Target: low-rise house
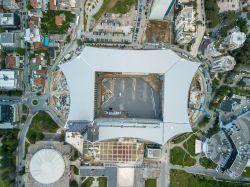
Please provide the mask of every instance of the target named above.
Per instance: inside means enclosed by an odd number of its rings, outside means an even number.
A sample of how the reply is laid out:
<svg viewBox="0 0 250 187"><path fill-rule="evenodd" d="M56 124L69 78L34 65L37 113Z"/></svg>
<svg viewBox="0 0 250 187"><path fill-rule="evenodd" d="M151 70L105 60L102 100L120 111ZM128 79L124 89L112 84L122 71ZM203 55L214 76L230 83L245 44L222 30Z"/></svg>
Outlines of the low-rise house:
<svg viewBox="0 0 250 187"><path fill-rule="evenodd" d="M32 9L28 11L28 16L30 17L34 17L32 16L42 18L43 14L42 10L40 9Z"/></svg>
<svg viewBox="0 0 250 187"><path fill-rule="evenodd" d="M2 1L3 5L3 8L6 10L18 10L19 8L16 2L14 1L16 0L4 0Z"/></svg>
<svg viewBox="0 0 250 187"><path fill-rule="evenodd" d="M32 91L33 91L37 93L44 93L45 86L45 82L46 83L44 79L39 77L38 77L31 79L32 89Z"/></svg>
<svg viewBox="0 0 250 187"><path fill-rule="evenodd" d="M55 16L55 24L59 26L61 26L63 24L64 20L62 15L58 15L60 16Z"/></svg>
<svg viewBox="0 0 250 187"><path fill-rule="evenodd" d="M42 41L42 37L40 33L40 30L41 18L33 16L32 16L29 21L28 24L29 26L30 27L25 30L25 34L24 38L26 42L32 43L36 42L40 42Z"/></svg>
<svg viewBox="0 0 250 187"><path fill-rule="evenodd" d="M22 61L22 57L21 59L20 56L12 54L11 55L7 55L5 59L6 68L9 69L19 68L20 67L20 63L24 62Z"/></svg>
<svg viewBox="0 0 250 187"><path fill-rule="evenodd" d="M224 72L232 70L236 64L236 63L235 59L231 56L229 55L225 55L227 56L220 56L210 60L211 71L214 72Z"/></svg>
<svg viewBox="0 0 250 187"><path fill-rule="evenodd" d="M35 9L42 9L43 11L47 10L48 2L48 0L30 0L30 5Z"/></svg>
<svg viewBox="0 0 250 187"><path fill-rule="evenodd" d="M42 8L43 0L30 0L30 5L33 7L31 8L38 9Z"/></svg>
<svg viewBox="0 0 250 187"><path fill-rule="evenodd" d="M34 68L35 67L33 70L38 70L36 69L40 70L43 68L41 67L46 67L46 63L45 56L42 52L42 54L39 54L35 55L35 57L31 59L32 64L35 64Z"/></svg>
<svg viewBox="0 0 250 187"><path fill-rule="evenodd" d="M20 17L15 13L0 13L0 26L5 29L19 29L20 27Z"/></svg>
<svg viewBox="0 0 250 187"><path fill-rule="evenodd" d="M67 35L65 34L50 34L49 37L49 41L52 42L56 42L65 43L66 41Z"/></svg>
<svg viewBox="0 0 250 187"><path fill-rule="evenodd" d="M195 20L195 13L193 7L188 6L184 6L183 8L177 16L175 22L175 28L176 42L179 44L185 44L190 43L194 38L195 40L195 33L196 29Z"/></svg>
<svg viewBox="0 0 250 187"><path fill-rule="evenodd" d="M33 44L35 49L39 48L43 48L43 43L41 42L34 42Z"/></svg>
<svg viewBox="0 0 250 187"><path fill-rule="evenodd" d="M76 1L74 0L48 0L50 1L49 4L50 10L70 10L75 8L76 6Z"/></svg>

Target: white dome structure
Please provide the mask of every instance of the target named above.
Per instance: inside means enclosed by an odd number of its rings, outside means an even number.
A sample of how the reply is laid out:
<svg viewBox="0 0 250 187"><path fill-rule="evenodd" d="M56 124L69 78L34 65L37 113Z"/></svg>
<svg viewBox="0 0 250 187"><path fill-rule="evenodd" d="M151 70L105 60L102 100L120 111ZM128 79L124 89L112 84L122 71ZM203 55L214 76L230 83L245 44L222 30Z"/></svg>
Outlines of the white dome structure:
<svg viewBox="0 0 250 187"><path fill-rule="evenodd" d="M62 176L65 170L65 164L64 160L62 156L58 151L51 149L42 149L35 153L30 162L30 172L33 178L37 181L42 184L50 184L55 182L59 180Z"/></svg>

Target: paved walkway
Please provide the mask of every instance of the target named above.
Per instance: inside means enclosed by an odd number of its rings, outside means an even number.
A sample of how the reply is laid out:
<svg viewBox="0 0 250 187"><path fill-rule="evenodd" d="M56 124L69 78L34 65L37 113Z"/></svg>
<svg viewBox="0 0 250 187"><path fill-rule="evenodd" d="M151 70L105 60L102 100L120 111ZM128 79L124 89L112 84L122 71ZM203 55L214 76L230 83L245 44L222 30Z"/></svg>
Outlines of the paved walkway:
<svg viewBox="0 0 250 187"><path fill-rule="evenodd" d="M196 1L197 5L197 11L198 15L197 16L197 20L201 21L201 24L197 25L196 33L196 37L195 42L191 47L190 54L193 56L197 56L199 47L204 35L206 30L205 17L204 4L204 0L198 0Z"/></svg>

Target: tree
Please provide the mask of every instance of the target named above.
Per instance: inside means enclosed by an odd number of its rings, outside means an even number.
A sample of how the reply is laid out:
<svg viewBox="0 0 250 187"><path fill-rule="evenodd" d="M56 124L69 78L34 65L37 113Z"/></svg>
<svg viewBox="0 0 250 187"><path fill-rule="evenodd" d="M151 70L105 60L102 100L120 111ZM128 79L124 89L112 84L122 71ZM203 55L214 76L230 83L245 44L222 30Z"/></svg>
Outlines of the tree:
<svg viewBox="0 0 250 187"><path fill-rule="evenodd" d="M249 21L250 19L250 12L247 12L247 17Z"/></svg>
<svg viewBox="0 0 250 187"><path fill-rule="evenodd" d="M70 40L70 35L68 35L66 39L66 42L69 43L71 39Z"/></svg>
<svg viewBox="0 0 250 187"><path fill-rule="evenodd" d="M239 27L241 32L244 32L246 35L248 32L248 28L247 21L244 19L240 19L235 23L237 24L235 25Z"/></svg>
<svg viewBox="0 0 250 187"><path fill-rule="evenodd" d="M204 2L205 8L206 18L208 19L209 23L209 27L211 27L211 28L216 26L219 22L219 8L217 4L217 0L205 0Z"/></svg>
<svg viewBox="0 0 250 187"><path fill-rule="evenodd" d="M250 52L249 54L250 48L250 37L248 37L245 42L242 48L237 49L232 52L231 53L231 54L235 59L238 65L240 63L243 64L250 64Z"/></svg>
<svg viewBox="0 0 250 187"><path fill-rule="evenodd" d="M24 56L25 54L25 49L23 48L17 48L16 51L20 56Z"/></svg>
<svg viewBox="0 0 250 187"><path fill-rule="evenodd" d="M71 180L73 181L70 181L70 187L78 187L78 184L75 180Z"/></svg>
<svg viewBox="0 0 250 187"><path fill-rule="evenodd" d="M236 21L234 20L238 18L240 14L234 11L227 11L223 13L223 19L226 23L230 23L234 21Z"/></svg>

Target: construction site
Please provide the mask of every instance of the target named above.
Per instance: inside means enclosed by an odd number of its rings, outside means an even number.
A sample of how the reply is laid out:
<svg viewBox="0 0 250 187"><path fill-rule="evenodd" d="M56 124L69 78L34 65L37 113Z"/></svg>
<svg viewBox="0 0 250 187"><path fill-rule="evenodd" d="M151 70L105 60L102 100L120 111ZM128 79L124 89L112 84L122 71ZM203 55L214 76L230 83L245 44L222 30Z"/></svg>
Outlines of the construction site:
<svg viewBox="0 0 250 187"><path fill-rule="evenodd" d="M148 20L146 20L145 26L146 24L146 29L143 37L143 41L146 43L168 43L166 44L172 43L173 38L172 29L172 25L170 22L166 21Z"/></svg>
<svg viewBox="0 0 250 187"><path fill-rule="evenodd" d="M50 86L50 90L51 96L49 101L50 105L54 107L55 110L60 117L66 121L67 118L69 113L70 105L70 92L69 92L66 79L62 71L59 70L54 72L53 71L51 84Z"/></svg>
<svg viewBox="0 0 250 187"><path fill-rule="evenodd" d="M161 106L161 97L162 83L161 76L157 74L144 74L140 75L119 73L96 73L96 118L102 117L121 118L141 118L158 119L162 119Z"/></svg>
<svg viewBox="0 0 250 187"><path fill-rule="evenodd" d="M199 71L197 71L195 75L191 84L189 95L189 116L191 123L192 124L196 124L200 117L204 115L209 115L205 108L206 104L206 99L207 101L206 95L207 91L205 86L206 84L204 83L205 79L201 72Z"/></svg>

